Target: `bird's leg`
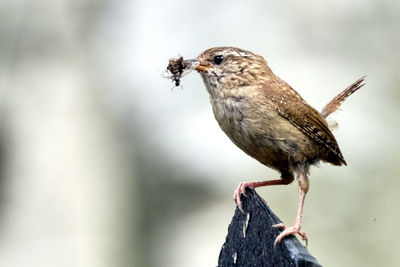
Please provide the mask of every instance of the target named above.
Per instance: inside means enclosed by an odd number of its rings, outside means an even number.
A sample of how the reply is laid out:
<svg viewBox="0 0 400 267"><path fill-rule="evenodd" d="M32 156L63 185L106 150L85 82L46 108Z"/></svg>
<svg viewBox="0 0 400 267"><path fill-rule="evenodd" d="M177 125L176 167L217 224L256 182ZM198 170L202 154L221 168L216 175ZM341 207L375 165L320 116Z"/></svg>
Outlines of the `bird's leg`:
<svg viewBox="0 0 400 267"><path fill-rule="evenodd" d="M303 189L299 185L300 194L300 198L298 210L296 218L295 223L292 227L287 228L283 223L279 224L273 225L273 227L279 227L284 229L284 231L280 233L276 239L275 238L274 247L278 243L284 238L292 234L299 234L306 243L306 247L308 243L308 241L307 236L305 232L301 231L301 220L303 207L305 198L307 192L308 191ZM308 190L308 180L307 182L307 188Z"/></svg>
<svg viewBox="0 0 400 267"><path fill-rule="evenodd" d="M245 188L247 187L254 188L265 186L278 185L286 185L292 182L293 178L289 179L280 179L267 181L257 182L240 182L238 186L234 193L233 197L239 209L244 213L242 206L242 202L240 198L241 194L245 195L246 196L245 192Z"/></svg>

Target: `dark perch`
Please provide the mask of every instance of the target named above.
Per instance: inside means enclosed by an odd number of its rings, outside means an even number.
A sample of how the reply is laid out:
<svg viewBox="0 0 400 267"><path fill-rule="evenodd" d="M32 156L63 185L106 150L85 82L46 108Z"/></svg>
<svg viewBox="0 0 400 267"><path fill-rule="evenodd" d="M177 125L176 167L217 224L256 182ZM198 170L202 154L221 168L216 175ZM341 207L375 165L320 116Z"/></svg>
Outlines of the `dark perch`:
<svg viewBox="0 0 400 267"><path fill-rule="evenodd" d="M272 227L273 224L281 223L280 219L274 214L253 189L246 188L247 197L242 196L243 208L246 214L241 213L237 207L228 229L226 240L222 247L218 261L218 267L235 266L321 266L314 257L310 255L305 246L303 246L295 236L289 236L277 244L276 248L273 246L275 239L282 230ZM246 229L246 223L248 217L248 223Z"/></svg>

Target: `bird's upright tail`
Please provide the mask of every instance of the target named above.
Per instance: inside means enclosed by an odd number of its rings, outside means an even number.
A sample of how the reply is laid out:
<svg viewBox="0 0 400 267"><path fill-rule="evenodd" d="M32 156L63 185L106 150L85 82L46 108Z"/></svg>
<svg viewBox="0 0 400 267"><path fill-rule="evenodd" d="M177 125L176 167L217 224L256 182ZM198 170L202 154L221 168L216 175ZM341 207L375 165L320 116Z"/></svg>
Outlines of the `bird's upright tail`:
<svg viewBox="0 0 400 267"><path fill-rule="evenodd" d="M344 101L352 94L366 84L362 82L364 82L365 76L359 79L348 87L342 92L335 97L322 109L321 114L324 118L328 117L331 113L335 112Z"/></svg>

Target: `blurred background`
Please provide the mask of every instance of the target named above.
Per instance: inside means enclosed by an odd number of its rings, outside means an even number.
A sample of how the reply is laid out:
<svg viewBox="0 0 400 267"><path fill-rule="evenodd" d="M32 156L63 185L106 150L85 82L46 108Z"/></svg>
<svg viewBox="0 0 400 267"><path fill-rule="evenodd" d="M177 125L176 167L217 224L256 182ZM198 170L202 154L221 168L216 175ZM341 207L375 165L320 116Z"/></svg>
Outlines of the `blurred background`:
<svg viewBox="0 0 400 267"><path fill-rule="evenodd" d="M1 0L0 9L0 266L80 266L84 267L129 266L215 266L235 207L231 197L239 181L277 178L278 174L244 154L222 133L213 117L206 90L199 75L194 72L182 78L182 89L160 75L171 57L193 58L209 47L225 45L244 48L264 56L275 73L296 89L311 104L320 110L334 95L365 74L367 85L347 100L333 118L339 122L339 129L334 132L349 166L340 168L322 164L311 172L311 185L303 216L303 229L309 236L309 251L323 266L398 266L399 258L400 147L398 139L400 109L399 26L400 3L396 0L310 1L199 1L23 0ZM291 225L294 221L298 203L297 184L282 187L263 188L257 190L285 223Z"/></svg>

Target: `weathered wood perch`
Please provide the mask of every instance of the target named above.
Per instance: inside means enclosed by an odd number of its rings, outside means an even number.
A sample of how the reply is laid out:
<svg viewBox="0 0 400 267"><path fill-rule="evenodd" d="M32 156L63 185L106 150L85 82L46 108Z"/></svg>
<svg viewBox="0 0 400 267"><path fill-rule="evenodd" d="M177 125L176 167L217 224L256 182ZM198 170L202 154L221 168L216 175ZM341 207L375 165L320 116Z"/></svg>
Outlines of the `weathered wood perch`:
<svg viewBox="0 0 400 267"><path fill-rule="evenodd" d="M305 246L303 246L295 236L288 237L283 240L274 248L274 240L282 230L272 227L273 224L281 223L280 219L275 215L253 189L247 189L246 193L247 197L242 196L243 208L246 213L245 215L237 208L228 229L226 240L222 247L218 261L218 267L236 266L234 267L244 266L321 266L314 257L310 255Z"/></svg>

